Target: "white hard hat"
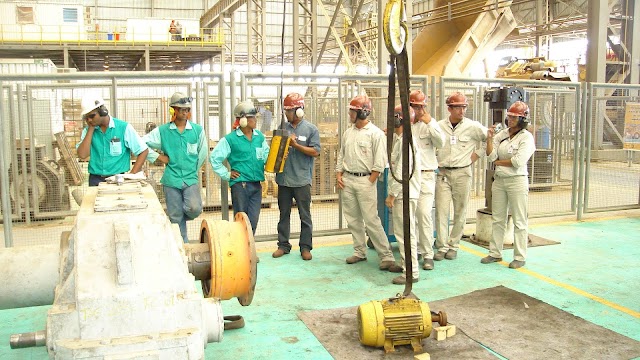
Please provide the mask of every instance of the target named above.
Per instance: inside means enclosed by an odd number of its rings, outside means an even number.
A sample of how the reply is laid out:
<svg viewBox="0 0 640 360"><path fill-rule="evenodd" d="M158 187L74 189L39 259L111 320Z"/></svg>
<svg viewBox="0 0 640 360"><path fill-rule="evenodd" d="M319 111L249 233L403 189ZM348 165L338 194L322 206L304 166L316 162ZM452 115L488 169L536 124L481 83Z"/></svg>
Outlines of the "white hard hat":
<svg viewBox="0 0 640 360"><path fill-rule="evenodd" d="M103 100L100 96L94 95L85 95L82 100L81 105L82 116L86 115L87 114L93 110L98 108L101 106L105 105L104 98Z"/></svg>
<svg viewBox="0 0 640 360"><path fill-rule="evenodd" d="M234 109L234 115L236 118L247 117L255 117L257 113L257 111L255 107L251 101L247 100L242 102L238 103Z"/></svg>

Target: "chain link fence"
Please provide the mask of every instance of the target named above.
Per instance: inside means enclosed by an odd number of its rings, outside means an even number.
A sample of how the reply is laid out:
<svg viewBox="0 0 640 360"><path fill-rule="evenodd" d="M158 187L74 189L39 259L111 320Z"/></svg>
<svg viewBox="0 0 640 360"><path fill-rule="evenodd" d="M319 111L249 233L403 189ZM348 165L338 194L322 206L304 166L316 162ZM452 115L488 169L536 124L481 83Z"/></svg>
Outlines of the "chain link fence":
<svg viewBox="0 0 640 360"><path fill-rule="evenodd" d="M318 75L246 73L242 74L149 72L139 73L104 73L0 75L0 122L3 128L0 185L2 225L5 246L15 246L57 243L61 233L71 228L87 185L87 162L78 159L75 150L84 126L79 103L86 92L98 93L104 98L111 115L126 121L142 136L152 128L170 121L168 100L174 92L179 91L193 97L192 121L202 125L208 135L210 151L230 130L233 119L232 109L240 100L251 99L259 111L258 127L269 139L284 119L280 100L289 92L300 92L305 98L305 119L318 127L321 138L321 155L315 160L312 188L312 211L315 235L346 232L335 175L335 167L342 134L349 125L348 106L350 99L359 94L367 94L373 101L373 110L369 119L382 130L386 127L388 77L381 75ZM638 207L640 203L640 144L638 112L640 86L629 86L542 81L413 77L411 89L421 89L427 94L430 113L438 120L447 119L445 98L455 91L464 92L470 103L466 116L488 127L504 115L491 106L485 94L500 88L518 88L523 90L531 110L530 130L535 136L537 151L529 162L531 192L529 198L530 216L576 214L579 219L582 212ZM228 219L230 214L229 186L213 173L207 160L201 171L202 196L205 210L202 217L188 223L189 237L194 241L198 236L201 219ZM279 215L275 177L267 172L263 188L263 207L256 235L258 240L274 240ZM474 164L472 192L467 217L469 222L475 221L477 209L485 208L486 162L481 159ZM160 182L164 166L147 163L144 169L161 202L165 199ZM301 225L295 207L291 214L292 237L296 237Z"/></svg>

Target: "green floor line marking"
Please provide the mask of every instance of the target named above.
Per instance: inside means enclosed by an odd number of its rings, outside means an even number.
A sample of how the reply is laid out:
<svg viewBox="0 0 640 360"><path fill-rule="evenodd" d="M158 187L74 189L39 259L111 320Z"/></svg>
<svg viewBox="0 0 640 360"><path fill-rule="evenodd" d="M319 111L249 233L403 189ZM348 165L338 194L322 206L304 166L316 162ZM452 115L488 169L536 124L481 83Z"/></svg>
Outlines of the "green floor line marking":
<svg viewBox="0 0 640 360"><path fill-rule="evenodd" d="M553 285L561 287L572 292L590 299L617 310L623 312L636 318L640 318L640 312L635 311L592 294L568 284L566 284L525 268L520 268L516 270ZM460 248L464 251L483 258L486 254L480 252L460 244ZM507 267L509 265L503 261L499 263Z"/></svg>

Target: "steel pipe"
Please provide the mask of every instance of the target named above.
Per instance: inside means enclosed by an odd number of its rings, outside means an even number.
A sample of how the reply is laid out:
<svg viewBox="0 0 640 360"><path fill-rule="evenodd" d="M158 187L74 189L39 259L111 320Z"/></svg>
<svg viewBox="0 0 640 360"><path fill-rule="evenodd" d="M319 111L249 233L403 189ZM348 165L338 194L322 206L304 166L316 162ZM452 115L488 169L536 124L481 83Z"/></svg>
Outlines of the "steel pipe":
<svg viewBox="0 0 640 360"><path fill-rule="evenodd" d="M12 334L10 337L10 347L13 349L33 347L41 346L45 346L46 342L46 332L43 330L39 331L27 333Z"/></svg>
<svg viewBox="0 0 640 360"><path fill-rule="evenodd" d="M59 273L60 245L41 245L40 246L14 247L0 250L0 266L3 270L0 274L0 309L5 309L46 305L52 304L54 299L54 291L59 279Z"/></svg>

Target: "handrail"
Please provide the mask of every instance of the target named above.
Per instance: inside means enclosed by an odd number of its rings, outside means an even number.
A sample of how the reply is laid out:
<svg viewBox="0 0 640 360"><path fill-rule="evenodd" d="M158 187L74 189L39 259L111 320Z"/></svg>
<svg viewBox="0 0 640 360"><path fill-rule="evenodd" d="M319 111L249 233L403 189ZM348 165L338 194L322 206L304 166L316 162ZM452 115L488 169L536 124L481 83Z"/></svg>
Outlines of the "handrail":
<svg viewBox="0 0 640 360"><path fill-rule="evenodd" d="M224 46L224 30L220 28L200 28L198 34L187 34L179 40L173 39L171 34L162 29L155 28L143 33L133 30L124 32L92 31L87 31L84 26L70 25L40 25L30 24L26 25L14 24L0 24L0 45L9 44L17 44L28 45L32 44L45 45L61 45L65 44L129 46L133 45L166 46Z"/></svg>

